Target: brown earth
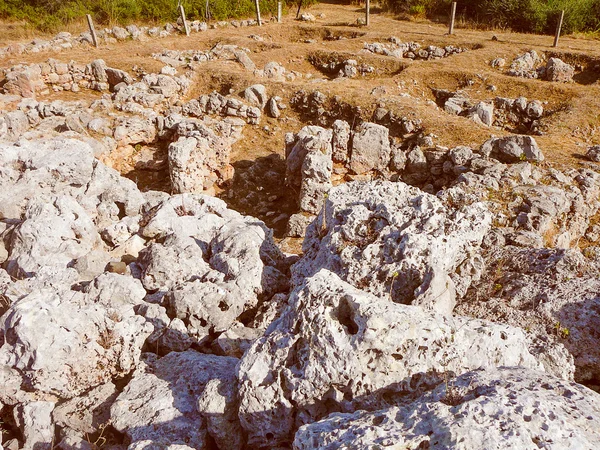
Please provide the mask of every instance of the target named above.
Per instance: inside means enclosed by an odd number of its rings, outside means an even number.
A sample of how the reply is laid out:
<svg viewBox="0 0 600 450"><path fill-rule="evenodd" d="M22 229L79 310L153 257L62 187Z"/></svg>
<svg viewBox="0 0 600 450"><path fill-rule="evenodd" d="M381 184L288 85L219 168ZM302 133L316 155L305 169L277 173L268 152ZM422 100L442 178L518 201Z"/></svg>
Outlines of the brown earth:
<svg viewBox="0 0 600 450"><path fill-rule="evenodd" d="M98 48L78 48L58 54L47 53L15 56L0 60L0 66L7 67L20 63L41 62L53 57L63 61L74 60L83 64L101 57L111 66L131 71L135 65L149 71L158 71L164 65L150 56L165 49L190 50L208 50L217 43L236 44L251 49L251 57L259 68L269 61L279 62L288 70L312 75L312 79L300 78L293 82L274 82L255 77L234 61L207 62L197 70L195 84L189 94L190 98L216 90L222 93L239 93L251 84L260 83L266 85L269 95L280 95L286 104L298 89L318 90L329 96L338 96L343 101L361 108L363 119L368 119L380 103L397 115L422 119L425 132L435 135L435 144L446 146L466 145L477 147L492 135L506 135L503 130L481 126L466 118L449 115L434 105L432 88L466 91L472 99L492 99L497 96L513 98L521 96L546 102L544 109L553 113L543 119L545 134L536 138L548 161L559 166L576 167L587 164L582 158L588 145L600 144L600 74L591 68L600 57L598 41L570 36L562 37L558 49L552 48L553 37L514 33L498 30L485 31L457 28L454 35L448 36L446 25L424 21L402 21L381 13L371 14L371 26L363 27L355 25L364 12L356 6L320 3L309 10L318 18L314 24L296 21L293 14L285 16L282 24L268 22L261 27L219 28L185 37L180 35L143 41L127 41ZM274 222L281 214L294 212L295 206L282 182L285 132L296 132L308 122L289 106L278 120L264 116L260 126L246 126L243 139L235 145L232 164L236 167L236 178L232 187L219 194L237 209L263 219L281 235L286 221ZM547 55L553 54L581 67L574 83L565 84L511 77L488 64L493 58L502 57L509 63L516 56L532 49ZM365 42L384 42L392 35L404 42L415 41L423 45L453 46L467 47L468 51L443 59L427 61L396 60L390 57L360 53ZM313 66L309 60L322 59L334 52L361 60L375 67L375 73L362 78L329 80ZM249 192L238 192L240 178L256 161L260 161L263 170L277 172L280 176L264 177L253 175L257 196L272 207L265 211L252 210L256 204L242 201ZM6 45L17 32L0 34L0 45ZM96 93L80 93L77 98L100 95ZM4 31L15 25L2 24L0 30ZM130 178L139 180L140 174L130 173ZM52 94L51 98L65 98L63 94ZM148 186L160 185L160 180L154 180ZM495 93L488 90L491 85L496 87Z"/></svg>

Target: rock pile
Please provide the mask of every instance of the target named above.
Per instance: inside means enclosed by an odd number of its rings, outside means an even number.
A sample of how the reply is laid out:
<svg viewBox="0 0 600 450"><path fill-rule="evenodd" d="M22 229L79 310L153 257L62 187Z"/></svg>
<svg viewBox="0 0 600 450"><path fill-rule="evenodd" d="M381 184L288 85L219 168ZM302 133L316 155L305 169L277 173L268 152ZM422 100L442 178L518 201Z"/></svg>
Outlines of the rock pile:
<svg viewBox="0 0 600 450"><path fill-rule="evenodd" d="M74 62L63 63L50 58L46 63L13 66L5 72L5 80L2 87L4 93L29 98L36 98L36 94L43 96L49 93L50 88L54 91L60 91L65 90L77 92L81 89L91 89L101 91L117 91L126 86L134 84L134 78L126 72L118 69L108 67L104 61L100 59L86 65L79 64ZM147 85L145 90L168 97L184 92L189 86L190 82L184 77L173 77L155 74L146 76L140 83ZM140 90L140 85L128 89Z"/></svg>
<svg viewBox="0 0 600 450"><path fill-rule="evenodd" d="M422 48L421 44L414 42L402 43L397 37L392 37L388 39L389 43L365 43L363 49L367 52L394 57L400 59L405 58L415 60L427 60L438 59L450 56L467 51L467 49L453 46L439 47L432 45Z"/></svg>
<svg viewBox="0 0 600 450"><path fill-rule="evenodd" d="M589 222L600 181L590 170L554 175L558 187L545 199L540 186L526 184L540 177L531 163L504 164L490 158L503 150L504 143L490 142L491 157L464 147L450 150L448 159L466 168L451 187L434 196L398 181L354 182L331 187L312 210L319 213L307 232L302 259L287 257L278 249L268 228L258 220L229 210L222 201L203 195L144 192L94 158L94 149L82 140L59 138L0 145L0 371L2 418L18 441L4 442L6 448L88 448L89 436L100 436L107 431L116 441L134 448L165 446L224 449L383 445L389 442L441 444L462 436L467 424L500 446L511 447L534 435L542 441L562 442L568 431L583 445L596 445L600 436L592 424L600 415L599 395L568 380L593 380L600 372L596 351L597 337L585 332L596 325L594 267L579 253L489 245L507 234L498 229L494 202L477 201L475 192L490 192L481 183L501 172L497 183L539 190L539 199L528 193L529 209L518 214L518 222L537 227L548 212L548 224L562 212L546 210L549 199L564 195L570 211L578 211L568 231L572 236ZM383 126L366 122L353 132L342 120L332 130L308 126L290 141L290 178L305 192L321 192L315 176L330 173L333 162L345 161L357 170L386 168L393 149ZM495 295L486 295L487 306L472 303L472 290L483 290L498 259L508 258L502 290L511 292L512 304L500 303ZM183 121L171 129L177 146L194 139L193 149L212 144L206 131ZM515 433L504 434L488 423L498 413ZM504 324L502 311L530 331ZM590 278L568 280L575 270L589 270ZM545 425L553 417L566 423L558 429ZM558 279L566 282L564 290L548 291ZM561 326L548 333L548 323L559 320ZM577 414L560 415L574 404ZM483 167L492 171L485 177L477 172ZM519 284L511 272L522 273ZM378 152L368 151L376 141Z"/></svg>
<svg viewBox="0 0 600 450"><path fill-rule="evenodd" d="M467 117L484 126L495 126L507 129L513 132L531 134L542 134L540 120L544 114L544 106L540 100L529 100L523 96L516 99L497 97L490 101L484 101L476 102L469 98L468 94L463 91L452 92L447 90L434 89L433 92L437 102L447 113Z"/></svg>
<svg viewBox="0 0 600 450"><path fill-rule="evenodd" d="M67 51L75 47L93 45L92 34L86 31L75 37L70 32L60 32L51 39L47 40L37 38L28 43L12 44L6 47L0 47L0 58L16 55L46 52L58 52ZM184 33L183 26L176 23L168 23L161 27L138 26L133 24L123 27L118 26L96 30L99 45L106 45L129 39L142 41L152 38L164 38L176 33ZM230 22L220 21L212 23L209 28L228 27L226 26L241 27L253 26L257 24L254 19L238 21L234 20ZM203 32L209 29L208 23L196 20L187 22L191 32Z"/></svg>
<svg viewBox="0 0 600 450"><path fill-rule="evenodd" d="M426 149L391 138L387 127L365 121L353 131L345 121L336 121L331 129L314 126L305 127L297 135L289 134L286 138L286 155L287 161L286 182L298 195L299 214L291 218L288 232L289 236L301 236L307 224L320 210L331 187L343 180L371 179L375 173L380 178L396 181L401 180L407 183L420 186L430 192L464 179L470 179L475 173L494 174L496 169L502 174L507 167L504 163L510 164L528 161L539 162L544 158L535 140L529 136L518 135L491 139L476 150L466 147L447 148L437 147ZM495 180L488 177L485 181L487 188L499 190L501 185Z"/></svg>
<svg viewBox="0 0 600 450"><path fill-rule="evenodd" d="M3 267L0 271L2 303L0 307L0 403L13 412L28 448L52 445L56 424L60 424L60 446L85 445L85 434L97 432L109 422L133 442L180 442L182 429L194 429L193 441L202 449L208 440L241 439L241 433L228 437L235 424L235 368L245 339L256 339L280 306L272 297L287 290L289 279L284 275L290 263L274 244L270 231L259 221L227 209L224 203L211 197L150 192L142 194L134 184L93 158L93 149L82 141L62 139L41 142L22 141L20 146L2 145L1 152L2 231ZM151 421L130 413L130 406L138 403L154 414L156 405L167 402L173 406ZM226 417L234 417L234 423L213 416L221 398L226 400ZM116 388L114 382L135 369L133 377L124 390ZM183 373L192 375L196 391L189 393ZM205 405L197 410L195 394L205 393ZM140 357L150 347L160 356L176 350L163 359L151 354ZM208 355L188 348L214 348ZM203 363L211 370L197 372Z"/></svg>
<svg viewBox="0 0 600 450"><path fill-rule="evenodd" d="M534 49L521 55L514 59L507 73L512 76L527 78L540 78L548 81L561 82L572 82L575 71L574 67L558 58L554 57L549 58L546 66L542 66L544 58L539 56Z"/></svg>

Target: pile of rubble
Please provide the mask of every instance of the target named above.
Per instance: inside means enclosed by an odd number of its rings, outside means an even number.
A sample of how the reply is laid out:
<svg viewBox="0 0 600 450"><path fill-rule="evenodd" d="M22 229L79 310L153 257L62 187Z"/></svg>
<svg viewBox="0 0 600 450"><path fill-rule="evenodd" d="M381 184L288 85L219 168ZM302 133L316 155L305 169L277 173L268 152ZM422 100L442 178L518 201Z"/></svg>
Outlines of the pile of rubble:
<svg viewBox="0 0 600 450"><path fill-rule="evenodd" d="M538 55L535 50L531 50L513 59L508 71L508 75L526 78L538 78L549 81L558 82L572 82L575 74L575 68L569 64L562 61L561 59L554 57L549 58L545 66L543 64L546 57ZM502 68L506 63L505 60L501 58L496 58L491 63L492 67Z"/></svg>
<svg viewBox="0 0 600 450"><path fill-rule="evenodd" d="M367 52L382 55L389 56L400 59L405 58L415 60L427 60L438 59L450 56L467 51L467 49L453 46L438 47L433 45L430 45L424 48L417 42L402 43L397 37L391 37L388 39L389 43L365 43L363 49Z"/></svg>
<svg viewBox="0 0 600 450"><path fill-rule="evenodd" d="M452 92L447 90L435 89L433 91L437 104L450 114L468 117L480 125L501 127L516 133L542 135L542 126L540 120L544 115L544 107L542 102L538 100L529 100L524 97L513 99L497 97L491 101L485 101L475 102L469 98L468 93L461 91Z"/></svg>

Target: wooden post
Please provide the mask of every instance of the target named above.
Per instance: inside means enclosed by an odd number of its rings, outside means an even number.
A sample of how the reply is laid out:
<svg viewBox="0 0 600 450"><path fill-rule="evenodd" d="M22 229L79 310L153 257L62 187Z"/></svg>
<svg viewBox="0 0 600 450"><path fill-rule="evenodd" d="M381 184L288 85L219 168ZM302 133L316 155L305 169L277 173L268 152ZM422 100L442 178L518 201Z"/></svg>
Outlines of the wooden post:
<svg viewBox="0 0 600 450"><path fill-rule="evenodd" d="M368 26L369 26L370 22L370 0L366 0L365 20L365 25Z"/></svg>
<svg viewBox="0 0 600 450"><path fill-rule="evenodd" d="M302 0L299 0L298 4L298 8L297 12L296 19L299 19L300 15L300 13L302 5Z"/></svg>
<svg viewBox="0 0 600 450"><path fill-rule="evenodd" d="M454 29L454 25L457 2L452 2L451 7L451 14L449 26L449 30L448 34L451 35L453 34Z"/></svg>
<svg viewBox="0 0 600 450"><path fill-rule="evenodd" d="M98 46L97 36L95 30L92 18L90 14L86 14L86 16L88 24L92 38L93 45L97 48Z"/></svg>
<svg viewBox="0 0 600 450"><path fill-rule="evenodd" d="M557 25L555 37L553 47L557 47L558 45L560 34L564 16L564 10L562 10L561 13L559 21Z"/></svg>
<svg viewBox="0 0 600 450"><path fill-rule="evenodd" d="M206 0L205 11L205 18L207 22L210 20L210 9L209 0Z"/></svg>
<svg viewBox="0 0 600 450"><path fill-rule="evenodd" d="M187 23L184 9L183 5L180 4L179 7L180 17L181 17L184 28L187 37L188 36L190 35L190 30Z"/></svg>
<svg viewBox="0 0 600 450"><path fill-rule="evenodd" d="M280 0L278 3L277 18L277 22L280 23L282 22L282 3Z"/></svg>
<svg viewBox="0 0 600 450"><path fill-rule="evenodd" d="M259 4L259 0L255 0L255 4L256 10L257 20L258 26L261 26L262 24L261 20Z"/></svg>

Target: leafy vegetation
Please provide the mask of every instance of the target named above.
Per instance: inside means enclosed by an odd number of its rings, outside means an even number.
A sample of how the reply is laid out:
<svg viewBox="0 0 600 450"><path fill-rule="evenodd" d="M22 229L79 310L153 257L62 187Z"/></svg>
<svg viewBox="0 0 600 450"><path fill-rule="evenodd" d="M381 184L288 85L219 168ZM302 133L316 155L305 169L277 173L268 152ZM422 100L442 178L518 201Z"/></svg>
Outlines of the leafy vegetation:
<svg viewBox="0 0 600 450"><path fill-rule="evenodd" d="M459 0L457 4L457 17L488 27L506 28L521 32L554 33L561 9L565 11L562 33L590 31L592 32L600 30L600 0ZM415 16L424 16L431 19L447 19L450 9L451 0L382 0L386 8L393 12Z"/></svg>
<svg viewBox="0 0 600 450"><path fill-rule="evenodd" d="M178 0L0 0L0 18L9 19L26 20L34 27L43 31L57 31L66 24L83 20L85 14L91 14L96 22L103 25L129 24L135 22L145 22L164 23L168 21L175 21L178 16ZM255 14L254 0L208 0L210 18L217 20L223 20L231 18L251 17ZM191 20L205 20L207 0L181 0L185 9L187 18ZM277 0L259 0L262 15L277 13ZM303 4L315 3L310 1L305 0Z"/></svg>

